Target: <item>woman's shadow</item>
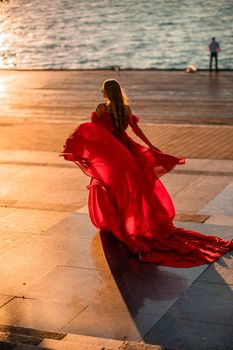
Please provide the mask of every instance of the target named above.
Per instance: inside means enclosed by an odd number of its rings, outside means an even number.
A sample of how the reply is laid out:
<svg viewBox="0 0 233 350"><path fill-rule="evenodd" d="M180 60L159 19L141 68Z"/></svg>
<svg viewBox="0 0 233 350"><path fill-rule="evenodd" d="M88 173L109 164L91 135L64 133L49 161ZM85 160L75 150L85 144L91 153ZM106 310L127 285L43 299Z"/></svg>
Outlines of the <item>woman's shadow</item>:
<svg viewBox="0 0 233 350"><path fill-rule="evenodd" d="M141 262L137 256L132 255L125 245L116 238L109 232L105 233L100 233L100 236L105 256L114 279L137 329L141 336L147 343L156 344L160 344L164 346L176 341L177 333L185 345L194 343L197 345L201 337L204 336L205 331L201 326L195 336L185 328L182 322L182 318L189 318L191 323L198 320L207 322L207 330L212 327L212 320L216 321L220 318L220 325L224 323L228 324L232 324L232 308L229 304L229 300L232 296L232 292L229 287L232 262L232 252L228 253L214 264L207 267L205 264L202 268L190 269L179 269L165 268L154 264ZM168 312L178 320L168 335L164 330L166 323L166 317L161 320L161 317ZM214 340L217 344L224 343L228 344L229 340L224 338L223 334L216 334ZM145 316L147 317L147 332L145 330ZM190 292L184 293L190 286ZM226 273L226 280L224 281L224 273ZM208 342L213 343L208 337ZM195 283L198 277L198 284ZM177 301L181 297L181 302ZM220 271L224 268L224 272ZM195 275L191 274L195 271ZM164 338L160 335L163 334Z"/></svg>
<svg viewBox="0 0 233 350"><path fill-rule="evenodd" d="M167 310L188 287L188 282L186 278L175 273L171 272L169 268L164 268L152 263L147 263L140 261L137 255L133 255L124 244L119 241L111 232L104 232L99 234L102 243L104 254L114 279L128 309L133 317L139 313L163 315ZM140 324L136 326L140 329Z"/></svg>

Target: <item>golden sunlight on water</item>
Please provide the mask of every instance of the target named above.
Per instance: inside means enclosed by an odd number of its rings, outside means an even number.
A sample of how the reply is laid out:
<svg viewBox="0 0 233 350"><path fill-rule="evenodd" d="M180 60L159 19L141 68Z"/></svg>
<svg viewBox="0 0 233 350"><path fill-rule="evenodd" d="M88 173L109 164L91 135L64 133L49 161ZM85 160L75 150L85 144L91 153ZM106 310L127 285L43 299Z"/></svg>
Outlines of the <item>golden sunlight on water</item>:
<svg viewBox="0 0 233 350"><path fill-rule="evenodd" d="M16 11L17 7L17 1L10 1L12 2L6 1L0 2L0 69L11 68L15 68L19 67L20 56L22 52L22 62L25 61L24 55L28 56L25 51L23 54L23 48L22 43L27 40L25 34L22 30L23 16L19 16Z"/></svg>
<svg viewBox="0 0 233 350"><path fill-rule="evenodd" d="M232 0L222 0L214 5L212 0L199 1L185 0L127 0L123 1L93 0L66 1L62 0L54 0L49 2L38 0L11 0L7 2L0 2L0 68L39 69L68 69L105 68L110 69L116 66L123 68L158 69L183 69L189 65L194 65L199 69L208 69L209 61L208 44L214 35L220 43L221 51L219 62L219 69L232 69L233 41L232 31L233 11L233 5Z"/></svg>
<svg viewBox="0 0 233 350"><path fill-rule="evenodd" d="M17 41L14 34L10 31L10 27L9 29L5 28L3 32L2 30L0 33L0 45L1 49L0 62L0 68L10 68L15 66L16 64L15 60L17 56L17 54L12 54L12 44L15 40L16 43ZM9 18L9 22L11 21Z"/></svg>

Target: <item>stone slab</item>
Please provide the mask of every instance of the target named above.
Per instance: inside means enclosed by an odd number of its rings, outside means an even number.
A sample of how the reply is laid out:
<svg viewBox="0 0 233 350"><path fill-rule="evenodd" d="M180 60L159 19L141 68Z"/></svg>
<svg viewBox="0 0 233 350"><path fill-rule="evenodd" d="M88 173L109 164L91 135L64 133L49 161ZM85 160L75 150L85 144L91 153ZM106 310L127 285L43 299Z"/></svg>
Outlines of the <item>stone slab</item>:
<svg viewBox="0 0 233 350"><path fill-rule="evenodd" d="M48 207L51 211L54 204L55 210L60 206L62 209L62 207L71 205L72 209L82 207L87 203L87 198L88 192L86 188L90 180L88 177L84 176L80 169L76 166L75 168L63 168L35 166L9 165L2 165L1 168L0 180L2 185L0 191L0 196L2 200L17 200L18 204L23 203L25 207L33 207L35 202L40 210Z"/></svg>
<svg viewBox="0 0 233 350"><path fill-rule="evenodd" d="M28 244L27 242L31 242L33 240L34 236L34 234L32 233L6 231L2 231L1 234L0 256L0 258L5 255L9 254L10 250L16 248L24 246Z"/></svg>
<svg viewBox="0 0 233 350"><path fill-rule="evenodd" d="M32 234L42 234L53 225L58 222L65 218L70 216L70 214L66 212L56 211L40 210L32 209L26 208L28 209L17 208L17 210L14 208L1 208L1 214L0 230L4 232L26 232Z"/></svg>
<svg viewBox="0 0 233 350"><path fill-rule="evenodd" d="M228 226L233 226L233 216L219 215L211 215L205 222L205 224L212 224Z"/></svg>
<svg viewBox="0 0 233 350"><path fill-rule="evenodd" d="M225 325L232 326L233 322L233 302L232 298L233 292L233 286L229 285L225 283L208 283L203 276L199 282L199 278L186 292L179 300L176 304L171 307L168 314L173 316L171 317L181 318L208 323L213 322L220 325ZM212 273L219 275L217 271L212 271ZM208 269L203 275L208 274Z"/></svg>
<svg viewBox="0 0 233 350"><path fill-rule="evenodd" d="M63 157L59 157L59 152L34 151L28 150L14 150L4 149L6 150L1 149L0 152L0 163L17 164L21 165L20 164L22 163L30 165L34 164L49 165L54 165L61 166L69 164L73 166L74 167L76 167L74 163L65 161Z"/></svg>
<svg viewBox="0 0 233 350"><path fill-rule="evenodd" d="M233 161L231 160L218 159L216 160L209 160L207 164L204 167L205 170L211 171L215 172L214 171L225 173L232 173L233 171Z"/></svg>
<svg viewBox="0 0 233 350"><path fill-rule="evenodd" d="M51 272L57 265L65 264L67 260L75 254L78 246L83 245L84 240L75 239L74 237L52 237L44 235L42 236L31 235L31 238L24 239L23 243L19 246L17 245L8 250L6 245L6 252L0 258L0 293L11 295L24 295L26 288L32 283L38 280L43 276Z"/></svg>
<svg viewBox="0 0 233 350"><path fill-rule="evenodd" d="M223 257L222 257L216 262L211 265L199 278L198 281L200 282L204 282L221 284L225 284L229 286L232 290L233 282L233 251L226 253Z"/></svg>
<svg viewBox="0 0 233 350"><path fill-rule="evenodd" d="M52 237L66 237L68 236L76 238L77 237L80 239L92 240L98 231L92 224L90 219L89 214L81 213L73 213L75 214L70 214L62 220L58 222L45 231L46 234L51 236Z"/></svg>
<svg viewBox="0 0 233 350"><path fill-rule="evenodd" d="M15 208L9 208L4 206L0 206L0 217L1 219L5 216L12 213L12 212L16 210Z"/></svg>
<svg viewBox="0 0 233 350"><path fill-rule="evenodd" d="M231 183L222 191L218 194L207 204L198 212L205 214L209 214L224 215L233 216L233 204L232 200L233 196L233 183L231 178Z"/></svg>
<svg viewBox="0 0 233 350"><path fill-rule="evenodd" d="M229 252L221 257L221 258L216 261L212 266L215 267L222 267L228 269L230 271L232 268L233 270L233 264L232 251Z"/></svg>
<svg viewBox="0 0 233 350"><path fill-rule="evenodd" d="M10 325L4 325L0 324L0 348L5 350L10 349L20 349L25 350L34 349L38 349L37 345L45 338L57 340L64 338L65 334L54 332L50 332L48 331L22 327Z"/></svg>
<svg viewBox="0 0 233 350"><path fill-rule="evenodd" d="M38 350L38 346L34 345L36 346L32 345L26 345L25 347L25 344L19 344L17 345L12 348L9 349L18 350ZM43 350L53 350L50 348L44 347ZM8 350L7 348L3 350Z"/></svg>
<svg viewBox="0 0 233 350"><path fill-rule="evenodd" d="M22 327L29 328L34 328L40 330L44 330L58 332L66 323L72 319L84 309L84 305L82 305L74 300L65 300L58 302L60 303L46 300L39 300L23 298L14 298L7 304L3 307L0 308L0 323L2 324Z"/></svg>
<svg viewBox="0 0 233 350"><path fill-rule="evenodd" d="M209 217L209 215L191 214L185 213L176 213L175 216L174 220L184 222L192 222L201 223L205 223L206 221Z"/></svg>
<svg viewBox="0 0 233 350"><path fill-rule="evenodd" d="M86 336L75 334L68 333L63 339L62 342L66 341L67 342L74 342L79 343L85 345L92 345L106 347L111 349L112 350L117 350L125 343L122 341L111 339L102 338Z"/></svg>
<svg viewBox="0 0 233 350"><path fill-rule="evenodd" d="M205 280L204 276L208 276L211 270L213 278L213 272L210 267L203 274L170 309L166 314L151 330L144 339L145 342L152 343L158 343L164 346L171 346L177 349L232 349L232 327L233 315L232 292L232 287L225 283L213 282ZM218 271L215 271L215 275L218 275Z"/></svg>
<svg viewBox="0 0 233 350"><path fill-rule="evenodd" d="M113 308L105 308L104 305L90 305L87 309L75 318L62 329L63 332L80 333L90 336L110 338L121 340L140 341L142 338L158 320L161 316L153 314L144 314L140 313L133 316L127 311L124 312L118 311Z"/></svg>
<svg viewBox="0 0 233 350"><path fill-rule="evenodd" d="M73 334L69 334L61 341L57 341L49 339L44 339L40 344L40 346L47 349L48 346L53 349L72 350L105 350L103 349L110 350L167 350L158 345L153 345L140 343L136 342L126 341L122 341L110 339L101 338L85 336ZM20 347L19 350L23 350Z"/></svg>
<svg viewBox="0 0 233 350"><path fill-rule="evenodd" d="M68 266L56 266L53 270L29 286L25 292L25 296L29 298L38 298L42 300L55 300L53 301L72 300L78 302L86 306L92 302L95 303L112 305L113 304L119 308L125 310L125 305L122 298L119 294L116 285L113 281L109 282L109 274L107 274L102 270L97 271L92 269L79 268Z"/></svg>
<svg viewBox="0 0 233 350"><path fill-rule="evenodd" d="M58 341L50 339L44 339L40 344L40 349L44 349L63 350L102 350L104 349L103 346L96 344L89 345L91 344L85 344L62 341ZM109 347L108 350L111 350ZM119 348L120 347L116 348L119 349Z"/></svg>
<svg viewBox="0 0 233 350"><path fill-rule="evenodd" d="M80 213L83 214L81 213L85 214L89 214L89 212L88 205L85 205L85 206L77 210L76 209L76 213Z"/></svg>
<svg viewBox="0 0 233 350"><path fill-rule="evenodd" d="M162 182L174 200L174 196L181 192L181 194L188 189L193 187L193 185L197 180L200 176L196 175L188 174L190 175L173 173L169 173L164 175L161 179Z"/></svg>
<svg viewBox="0 0 233 350"><path fill-rule="evenodd" d="M76 241L72 238L70 239L68 234L67 240L71 239L69 243L75 245L75 251L69 259L65 263L66 266L78 267L79 268L93 269L102 270L110 274L111 272L104 253L99 234L97 233L92 240L88 241L83 239L77 240Z"/></svg>
<svg viewBox="0 0 233 350"><path fill-rule="evenodd" d="M139 263L136 270L131 268L131 274L129 267L127 272L116 280L118 287L124 299L128 309L134 314L143 313L162 315L169 309L186 290L192 283L192 281L181 277L181 273L177 279L177 275L171 270L163 270L150 268L150 266L142 265L142 268Z"/></svg>
<svg viewBox="0 0 233 350"><path fill-rule="evenodd" d="M126 341L124 345L121 348L121 350L175 350L170 348L169 349L162 347L159 345L155 345L145 344L141 342L142 343L130 342Z"/></svg>
<svg viewBox="0 0 233 350"><path fill-rule="evenodd" d="M169 278L177 278L186 279L192 282L193 282L207 269L209 265L205 264L206 265L202 265L188 268L174 268L170 267L160 266L155 267L151 266L151 268L158 269L159 273L163 274L164 272L164 277L169 276Z"/></svg>
<svg viewBox="0 0 233 350"><path fill-rule="evenodd" d="M5 338L4 336L1 342L0 340L0 346L2 350L10 350L14 349L19 350L38 350L38 349L37 345L30 345L26 343L27 344L23 344L25 338L18 339L21 344L15 345L18 343L13 341L15 340L9 341L9 340L7 336ZM48 349L46 350L50 350L52 349Z"/></svg>
<svg viewBox="0 0 233 350"><path fill-rule="evenodd" d="M20 344L24 346L24 350L28 350L28 346L29 348L29 350L31 349L31 346L35 346L35 345L40 343L41 339L42 338L35 337L32 335L28 335L16 334L11 331L9 332L0 332L0 349L3 350L8 350L15 349L15 344ZM8 328L12 327L13 326L8 326ZM35 350L36 348L32 349Z"/></svg>
<svg viewBox="0 0 233 350"><path fill-rule="evenodd" d="M233 227L231 226L218 225L210 224L204 224L185 222L176 222L178 221L174 222L175 226L180 227L203 233L204 234L215 236L225 239L230 240L233 238Z"/></svg>
<svg viewBox="0 0 233 350"><path fill-rule="evenodd" d="M184 165L180 165L176 168L176 171L182 170L183 171L200 171L211 172L217 172L222 173L222 175L233 172L233 161L231 160L217 159L208 159L188 158L185 163Z"/></svg>
<svg viewBox="0 0 233 350"><path fill-rule="evenodd" d="M224 176L220 176L222 177L207 175L200 176L192 183L173 196L173 200L176 210L180 212L188 212L195 213L197 212L201 214L214 214L211 210L207 212L202 210L203 207L219 194L232 180L230 177Z"/></svg>
<svg viewBox="0 0 233 350"><path fill-rule="evenodd" d="M176 169L179 171L180 170L199 171L201 169L207 169L207 164L209 164L210 160L208 159L189 158L188 158L185 159L185 164L183 164L179 165ZM212 161L215 162L215 160Z"/></svg>
<svg viewBox="0 0 233 350"><path fill-rule="evenodd" d="M157 343L163 346L171 346L177 349L232 349L232 322L233 315L232 292L232 287L226 284L216 283L210 283L201 278L208 274L208 269L204 273L169 310L144 338L144 341L150 343Z"/></svg>
<svg viewBox="0 0 233 350"><path fill-rule="evenodd" d="M165 315L151 330L143 339L146 343L153 344L161 344L162 349L187 350L232 350L232 325L222 325L214 322L214 320L210 320L210 322L204 322L196 321L184 318L183 317L177 318L170 315Z"/></svg>

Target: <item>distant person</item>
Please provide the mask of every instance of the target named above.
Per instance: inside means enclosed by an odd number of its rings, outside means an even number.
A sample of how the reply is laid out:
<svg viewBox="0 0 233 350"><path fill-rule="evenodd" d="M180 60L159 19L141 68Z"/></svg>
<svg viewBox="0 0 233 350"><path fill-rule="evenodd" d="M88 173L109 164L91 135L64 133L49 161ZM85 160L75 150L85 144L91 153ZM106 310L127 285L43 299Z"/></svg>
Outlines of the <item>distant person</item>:
<svg viewBox="0 0 233 350"><path fill-rule="evenodd" d="M209 45L210 57L210 65L209 70L212 71L212 65L213 57L215 60L215 70L218 71L218 52L220 51L220 47L218 42L215 39L215 37L213 37L212 40Z"/></svg>

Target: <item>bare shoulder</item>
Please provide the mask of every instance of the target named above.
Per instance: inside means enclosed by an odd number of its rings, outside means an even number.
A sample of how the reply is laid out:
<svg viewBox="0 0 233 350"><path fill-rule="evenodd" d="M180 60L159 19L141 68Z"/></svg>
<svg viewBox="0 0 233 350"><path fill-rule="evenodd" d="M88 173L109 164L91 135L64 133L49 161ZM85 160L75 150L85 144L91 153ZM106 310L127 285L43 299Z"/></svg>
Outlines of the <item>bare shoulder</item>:
<svg viewBox="0 0 233 350"><path fill-rule="evenodd" d="M97 105L96 110L96 114L99 119L101 119L102 116L105 110L105 106L104 103L101 103Z"/></svg>

